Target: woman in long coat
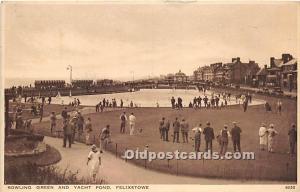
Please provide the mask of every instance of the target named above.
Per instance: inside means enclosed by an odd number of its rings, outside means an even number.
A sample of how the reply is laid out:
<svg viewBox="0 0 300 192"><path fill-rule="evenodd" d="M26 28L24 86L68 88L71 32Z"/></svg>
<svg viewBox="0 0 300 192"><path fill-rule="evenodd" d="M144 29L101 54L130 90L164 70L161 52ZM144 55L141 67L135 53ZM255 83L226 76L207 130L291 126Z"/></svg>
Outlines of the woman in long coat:
<svg viewBox="0 0 300 192"><path fill-rule="evenodd" d="M93 178L93 182L95 182L96 181L96 177L99 171L99 168L101 164L101 158L100 153L97 149L96 145L92 145L92 149L89 154L88 157L87 163L89 172L90 173L90 177Z"/></svg>
<svg viewBox="0 0 300 192"><path fill-rule="evenodd" d="M267 146L268 132L265 124L263 122L261 126L259 129L260 145L260 150L265 150L266 146Z"/></svg>

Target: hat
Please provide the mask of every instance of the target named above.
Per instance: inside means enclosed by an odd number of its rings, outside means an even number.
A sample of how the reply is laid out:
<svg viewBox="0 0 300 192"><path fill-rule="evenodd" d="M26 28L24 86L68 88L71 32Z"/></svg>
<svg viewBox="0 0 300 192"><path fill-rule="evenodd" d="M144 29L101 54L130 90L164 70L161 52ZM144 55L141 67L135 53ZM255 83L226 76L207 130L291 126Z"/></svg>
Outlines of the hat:
<svg viewBox="0 0 300 192"><path fill-rule="evenodd" d="M237 124L237 122L235 121L231 122L234 124Z"/></svg>
<svg viewBox="0 0 300 192"><path fill-rule="evenodd" d="M210 125L210 122L207 122L206 125Z"/></svg>
<svg viewBox="0 0 300 192"><path fill-rule="evenodd" d="M273 128L274 126L274 124L270 124L269 126Z"/></svg>
<svg viewBox="0 0 300 192"><path fill-rule="evenodd" d="M96 149L97 148L95 144L93 144L91 148L92 149Z"/></svg>
<svg viewBox="0 0 300 192"><path fill-rule="evenodd" d="M224 124L224 128L227 128L228 127L227 124Z"/></svg>

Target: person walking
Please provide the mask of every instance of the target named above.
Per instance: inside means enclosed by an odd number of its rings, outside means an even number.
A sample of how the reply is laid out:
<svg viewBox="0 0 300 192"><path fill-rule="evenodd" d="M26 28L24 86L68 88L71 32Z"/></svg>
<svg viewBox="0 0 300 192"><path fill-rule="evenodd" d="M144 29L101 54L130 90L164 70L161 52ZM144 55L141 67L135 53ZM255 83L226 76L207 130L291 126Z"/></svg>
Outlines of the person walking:
<svg viewBox="0 0 300 192"><path fill-rule="evenodd" d="M175 107L175 98L172 96L171 101L171 105L173 110Z"/></svg>
<svg viewBox="0 0 300 192"><path fill-rule="evenodd" d="M195 131L194 140L194 148L195 152L200 152L201 136L202 129L201 128L201 124L198 125L200 126L197 126L191 130Z"/></svg>
<svg viewBox="0 0 300 192"><path fill-rule="evenodd" d="M44 106L43 103L40 107L39 111L40 113L40 123L42 121L43 117Z"/></svg>
<svg viewBox="0 0 300 192"><path fill-rule="evenodd" d="M71 119L70 123L72 131L72 144L76 143L75 142L75 138L77 125L77 117L75 116Z"/></svg>
<svg viewBox="0 0 300 192"><path fill-rule="evenodd" d="M62 110L61 115L63 119L66 119L68 115L67 111L67 107L66 107Z"/></svg>
<svg viewBox="0 0 300 192"><path fill-rule="evenodd" d="M78 135L78 139L80 142L81 136L83 134L83 130L84 122L85 121L84 118L80 112L78 112L77 115L77 121Z"/></svg>
<svg viewBox="0 0 300 192"><path fill-rule="evenodd" d="M203 99L204 103L204 107L207 108L208 100L207 96L206 95Z"/></svg>
<svg viewBox="0 0 300 192"><path fill-rule="evenodd" d="M208 151L209 148L212 154L212 141L215 137L214 135L214 131L212 127L210 127L210 122L207 122L206 125L208 125L204 128L203 133L205 136L205 140L206 144L205 151Z"/></svg>
<svg viewBox="0 0 300 192"><path fill-rule="evenodd" d="M67 141L68 139L69 147L70 148L71 148L72 140L72 128L70 122L70 117L69 114L65 120L64 119L63 128L64 133L63 144L64 149L66 146Z"/></svg>
<svg viewBox="0 0 300 192"><path fill-rule="evenodd" d="M277 103L277 111L279 114L280 116L281 114L282 108L282 104L281 100L278 100Z"/></svg>
<svg viewBox="0 0 300 192"><path fill-rule="evenodd" d="M164 127L164 141L170 142L169 141L168 137L170 136L168 136L170 127L170 122L171 121L167 120Z"/></svg>
<svg viewBox="0 0 300 192"><path fill-rule="evenodd" d="M260 145L260 150L264 151L266 148L267 144L268 134L267 129L265 123L262 123L261 127L259 129Z"/></svg>
<svg viewBox="0 0 300 192"><path fill-rule="evenodd" d="M233 124L234 127L231 130L232 141L233 143L234 152L241 152L240 142L240 138L241 132L242 132L240 127L237 126L237 122L234 121Z"/></svg>
<svg viewBox="0 0 300 192"><path fill-rule="evenodd" d="M101 158L100 153L97 149L96 145L92 145L91 150L88 155L88 157L87 164L90 176L93 180L94 184L96 182L96 178L99 171L99 168L101 164Z"/></svg>
<svg viewBox="0 0 300 192"><path fill-rule="evenodd" d="M106 127L102 129L100 136L100 151L103 151L103 149L106 149L106 145L111 142L111 140L110 125L106 125Z"/></svg>
<svg viewBox="0 0 300 192"><path fill-rule="evenodd" d="M159 127L160 139L163 140L164 140L164 131L165 123L165 119L163 116L162 118L159 122Z"/></svg>
<svg viewBox="0 0 300 192"><path fill-rule="evenodd" d="M88 117L85 125L86 135L85 134L86 138L86 145L91 145L91 141L90 137L92 130L93 132L92 126L91 119L92 118Z"/></svg>
<svg viewBox="0 0 300 192"><path fill-rule="evenodd" d="M177 143L179 143L179 137L180 123L178 120L178 118L176 117L174 122L173 123L173 144L176 140Z"/></svg>
<svg viewBox="0 0 300 192"><path fill-rule="evenodd" d="M189 126L187 122L186 122L184 118L183 118L180 126L181 128L181 130L183 141L184 144L185 142L188 143L188 132Z"/></svg>
<svg viewBox="0 0 300 192"><path fill-rule="evenodd" d="M267 129L268 133L268 152L269 152L273 153L274 151L274 147L273 149L274 143L274 139L277 134L278 136L278 132L274 129L274 124L270 124L268 131Z"/></svg>
<svg viewBox="0 0 300 192"><path fill-rule="evenodd" d="M229 127L226 125L224 125L224 127L220 132L220 155L223 156L224 156L227 151L228 141L229 136L230 138L230 133L227 128Z"/></svg>
<svg viewBox="0 0 300 192"><path fill-rule="evenodd" d="M122 115L121 113L120 119L121 121L120 129L120 133L125 133L125 129L127 118L125 110Z"/></svg>
<svg viewBox="0 0 300 192"><path fill-rule="evenodd" d="M120 108L123 108L123 104L124 104L122 99L121 98L120 104Z"/></svg>
<svg viewBox="0 0 300 192"><path fill-rule="evenodd" d="M50 106L52 99L51 94L48 98L48 103Z"/></svg>
<svg viewBox="0 0 300 192"><path fill-rule="evenodd" d="M291 129L288 132L290 147L290 152L288 152L292 155L295 154L295 148L297 140L297 135L296 126L293 122Z"/></svg>
<svg viewBox="0 0 300 192"><path fill-rule="evenodd" d="M130 117L129 115L129 121L130 131L130 135L134 135L135 128L136 118L134 115L134 113L131 113Z"/></svg>
<svg viewBox="0 0 300 192"><path fill-rule="evenodd" d="M55 134L56 128L56 120L57 120L55 112L52 112L50 116L50 125L51 123L50 127L51 135L53 135L53 131Z"/></svg>

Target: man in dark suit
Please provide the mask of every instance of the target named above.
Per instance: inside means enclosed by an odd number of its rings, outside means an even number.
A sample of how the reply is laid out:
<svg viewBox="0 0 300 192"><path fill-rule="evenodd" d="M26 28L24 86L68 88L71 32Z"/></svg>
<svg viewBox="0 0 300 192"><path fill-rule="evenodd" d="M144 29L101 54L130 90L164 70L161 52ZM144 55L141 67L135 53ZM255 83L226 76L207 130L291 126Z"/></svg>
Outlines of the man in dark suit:
<svg viewBox="0 0 300 192"><path fill-rule="evenodd" d="M241 132L242 132L240 127L237 126L237 122L233 122L234 127L231 130L232 141L233 143L234 152L241 152L240 143L240 136Z"/></svg>
<svg viewBox="0 0 300 192"><path fill-rule="evenodd" d="M294 124L292 124L292 128L288 131L290 146L290 154L292 154L290 155L295 154L295 148L297 140L297 136L296 125Z"/></svg>
<svg viewBox="0 0 300 192"><path fill-rule="evenodd" d="M208 122L206 123L207 127L204 128L203 133L205 135L206 147L206 151L208 151L208 147L211 151L212 153L212 140L216 137L214 136L214 132L213 128L210 127L210 122Z"/></svg>
<svg viewBox="0 0 300 192"><path fill-rule="evenodd" d="M178 144L179 142L179 137L180 123L178 120L177 116L173 124L173 144L175 141L175 139Z"/></svg>
<svg viewBox="0 0 300 192"><path fill-rule="evenodd" d="M169 138L168 136L170 127L170 122L168 119L165 124L164 135L164 141L168 141L167 142L169 141L168 137Z"/></svg>

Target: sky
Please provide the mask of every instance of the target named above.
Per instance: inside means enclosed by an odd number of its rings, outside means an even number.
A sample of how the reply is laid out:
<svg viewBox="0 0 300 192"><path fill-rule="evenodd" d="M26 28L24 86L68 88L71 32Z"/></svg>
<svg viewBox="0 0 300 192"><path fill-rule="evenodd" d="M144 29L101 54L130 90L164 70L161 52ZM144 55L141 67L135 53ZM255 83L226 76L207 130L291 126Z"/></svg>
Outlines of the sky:
<svg viewBox="0 0 300 192"><path fill-rule="evenodd" d="M299 3L256 4L201 4L185 3L133 4L50 4L10 3L4 4L3 17L4 40L3 55L5 79L15 78L50 79L69 79L68 65L73 65L73 79L97 79L108 78L124 80L126 79L158 76L162 74L174 73L180 70L190 75L200 66L208 65L217 62L230 62L232 57L240 57L242 61L255 60L261 66L269 63L270 57L281 57L281 53L290 53L295 56L297 52L297 10Z"/></svg>

